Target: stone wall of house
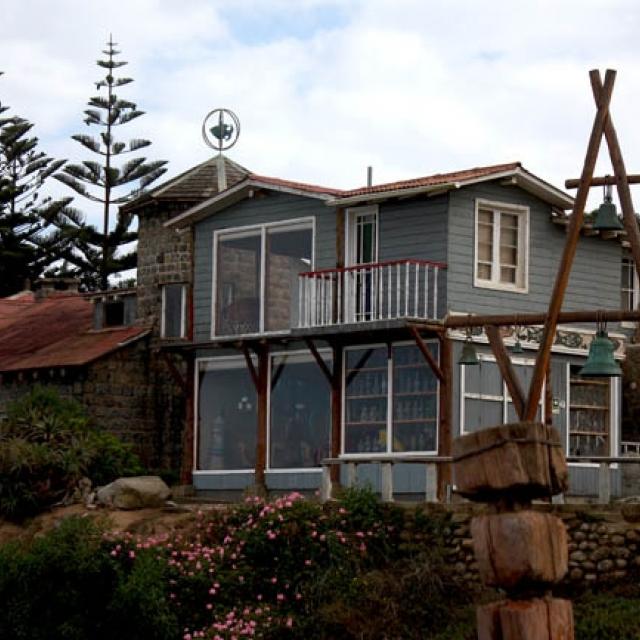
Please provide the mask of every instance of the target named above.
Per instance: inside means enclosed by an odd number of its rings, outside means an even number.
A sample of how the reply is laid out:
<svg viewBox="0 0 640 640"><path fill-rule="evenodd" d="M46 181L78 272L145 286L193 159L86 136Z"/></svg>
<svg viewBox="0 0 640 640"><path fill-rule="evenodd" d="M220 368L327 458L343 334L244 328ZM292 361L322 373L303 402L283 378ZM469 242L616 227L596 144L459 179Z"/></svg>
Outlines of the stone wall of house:
<svg viewBox="0 0 640 640"><path fill-rule="evenodd" d="M541 505L539 509L553 512L563 520L569 534L569 570L565 581L578 586L587 586L616 582L622 583L640 574L640 503L629 502L609 506L595 505ZM473 514L480 511L479 507L462 506L451 508L450 523L445 528L445 551L449 562L460 579L466 584L481 586L470 534L470 524ZM436 511L442 512L443 507L434 507ZM408 532L410 536L411 527L409 522Z"/></svg>
<svg viewBox="0 0 640 640"><path fill-rule="evenodd" d="M190 232L178 233L172 229L167 229L162 224L185 208L166 208L154 207L139 214L137 283L138 301L138 323L153 325L155 337L159 335L161 304L161 285L173 283L191 283L192 275L192 237Z"/></svg>

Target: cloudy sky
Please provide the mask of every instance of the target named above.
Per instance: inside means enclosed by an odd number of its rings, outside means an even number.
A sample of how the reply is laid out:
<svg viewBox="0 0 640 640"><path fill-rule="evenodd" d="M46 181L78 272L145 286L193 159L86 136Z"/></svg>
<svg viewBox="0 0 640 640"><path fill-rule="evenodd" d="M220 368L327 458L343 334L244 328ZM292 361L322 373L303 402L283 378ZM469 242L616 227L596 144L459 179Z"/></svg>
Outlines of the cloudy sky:
<svg viewBox="0 0 640 640"><path fill-rule="evenodd" d="M257 173L340 187L363 185L368 164L373 166L375 183L486 164L521 160L528 169L557 185L579 175L594 114L588 71L592 68L619 70L611 108L629 173L640 173L640 122L636 116L640 102L640 4L635 0L250 0L1 0L0 39L0 100L34 123L43 148L52 155L80 162L91 154L69 138L71 134L92 132L82 122L82 112L102 73L94 64L111 32L130 64L122 71L136 82L121 89L120 96L137 102L147 115L120 129L123 138L147 137L153 141L148 158L169 160L170 177L210 156L199 135L203 116L214 107L231 107L242 120L242 135L229 156ZM611 172L603 148L598 172ZM591 201L596 205L602 194L594 193Z"/></svg>

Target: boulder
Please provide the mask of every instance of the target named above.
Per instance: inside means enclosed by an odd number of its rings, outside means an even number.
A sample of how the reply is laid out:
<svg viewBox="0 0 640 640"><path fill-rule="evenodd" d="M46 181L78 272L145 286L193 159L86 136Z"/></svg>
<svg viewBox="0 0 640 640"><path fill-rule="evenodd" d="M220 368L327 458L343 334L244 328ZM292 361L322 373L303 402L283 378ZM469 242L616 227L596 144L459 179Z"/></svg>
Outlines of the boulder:
<svg viewBox="0 0 640 640"><path fill-rule="evenodd" d="M568 471L559 433L555 428L538 423L520 422L489 428L457 438L453 442L454 476L457 491L469 499L486 502L497 501L504 497L526 501L565 492L568 487Z"/></svg>
<svg viewBox="0 0 640 640"><path fill-rule="evenodd" d="M471 528L474 550L481 578L485 584L509 590L534 585L553 583L561 580L568 570L568 550L566 529L562 521L554 515L530 511L522 511L478 516L472 520Z"/></svg>
<svg viewBox="0 0 640 640"><path fill-rule="evenodd" d="M162 507L170 496L171 492L169 488L159 476L140 476L134 477L120 478L109 484L97 490L97 501L102 505L125 510L139 509L149 507Z"/></svg>

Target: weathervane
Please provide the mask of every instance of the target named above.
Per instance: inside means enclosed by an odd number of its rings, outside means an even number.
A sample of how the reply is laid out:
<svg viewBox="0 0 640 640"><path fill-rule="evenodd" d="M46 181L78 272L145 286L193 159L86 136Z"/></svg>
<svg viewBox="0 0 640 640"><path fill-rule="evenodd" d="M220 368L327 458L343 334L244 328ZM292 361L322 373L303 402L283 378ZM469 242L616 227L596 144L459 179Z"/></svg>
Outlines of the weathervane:
<svg viewBox="0 0 640 640"><path fill-rule="evenodd" d="M206 145L214 150L218 151L217 161L218 191L222 191L227 188L225 165L223 152L234 146L238 139L240 132L240 122L235 113L228 109L222 108L218 108L209 112L203 120L202 129L202 136Z"/></svg>

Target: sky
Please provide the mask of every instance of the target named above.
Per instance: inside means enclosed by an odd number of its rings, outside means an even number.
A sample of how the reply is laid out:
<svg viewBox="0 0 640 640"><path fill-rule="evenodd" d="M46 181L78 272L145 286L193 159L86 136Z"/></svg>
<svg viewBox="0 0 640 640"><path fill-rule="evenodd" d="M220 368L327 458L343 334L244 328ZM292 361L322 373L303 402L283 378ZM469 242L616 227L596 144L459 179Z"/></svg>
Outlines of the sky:
<svg viewBox="0 0 640 640"><path fill-rule="evenodd" d="M0 101L33 123L43 151L74 162L91 159L91 153L69 138L73 133L98 133L82 122L87 100L96 93L94 83L104 75L95 63L111 33L129 65L119 70L136 81L120 89L119 96L137 103L147 114L118 130L121 139L147 137L154 144L143 151L150 160L169 160L167 178L209 158L213 152L201 141L203 116L216 107L231 108L241 120L241 136L228 156L256 173L342 188L362 186L371 164L375 183L517 160L535 174L562 188L566 178L579 177L595 112L588 73L593 68L618 70L611 110L629 173L640 173L640 121L636 116L640 99L640 2L623 0L237 0L0 0ZM598 175L612 173L604 144L597 167ZM96 223L99 217L78 197L74 204ZM601 202L602 190L592 189L590 205ZM50 186L53 195L66 193L64 185Z"/></svg>

